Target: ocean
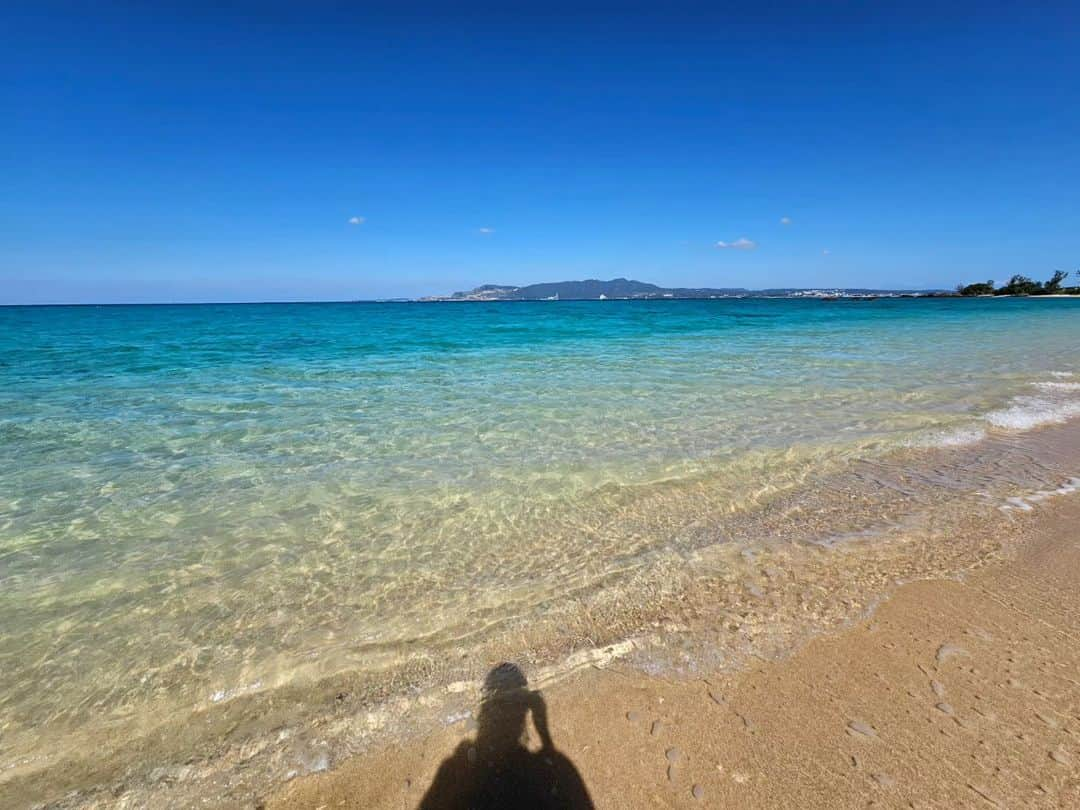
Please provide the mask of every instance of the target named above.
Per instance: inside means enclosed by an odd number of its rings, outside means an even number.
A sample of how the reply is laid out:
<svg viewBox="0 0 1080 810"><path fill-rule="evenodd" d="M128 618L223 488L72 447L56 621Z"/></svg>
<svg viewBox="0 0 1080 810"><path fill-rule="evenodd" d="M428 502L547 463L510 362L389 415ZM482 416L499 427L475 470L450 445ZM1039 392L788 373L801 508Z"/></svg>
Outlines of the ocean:
<svg viewBox="0 0 1080 810"><path fill-rule="evenodd" d="M858 566L820 555L906 530L933 547L927 514L1006 521L1050 494L1076 489L1075 470L1038 436L1080 414L1080 300L966 299L624 301L448 304L374 303L0 308L0 788L42 801L118 779L143 779L178 762L205 762L224 747L267 738L275 774L313 771L398 725L451 717L453 688L505 658L555 669L568 657L633 638L639 665L679 672L732 657L733 646L656 630L701 615L682 606L710 580L710 610L752 594L779 616L785 604L752 562L763 554L784 570L818 566ZM740 650L768 639L740 636Z"/></svg>

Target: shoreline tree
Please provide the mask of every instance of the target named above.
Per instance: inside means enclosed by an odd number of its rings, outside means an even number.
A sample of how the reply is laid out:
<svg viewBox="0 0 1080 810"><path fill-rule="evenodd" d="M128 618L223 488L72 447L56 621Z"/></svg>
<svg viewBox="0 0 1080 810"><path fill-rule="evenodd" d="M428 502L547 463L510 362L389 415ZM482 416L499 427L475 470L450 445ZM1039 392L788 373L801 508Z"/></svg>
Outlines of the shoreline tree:
<svg viewBox="0 0 1080 810"><path fill-rule="evenodd" d="M1067 272L1061 270L1057 270L1051 279L1046 282L1044 286L1044 291L1049 294L1059 292L1061 289L1061 284L1067 276Z"/></svg>
<svg viewBox="0 0 1080 810"><path fill-rule="evenodd" d="M967 285L958 285L956 289L960 295L965 296L993 295L995 291L993 279L985 282L975 283Z"/></svg>
<svg viewBox="0 0 1080 810"><path fill-rule="evenodd" d="M1080 286L1064 287L1063 283L1069 276L1068 271L1056 270L1051 278L1045 282L1039 282L1020 274L1013 275L1004 286L995 288L993 280L965 285L957 285L956 290L957 294L967 297L980 296L1032 296L1061 294L1080 295ZM1080 278L1080 269L1075 273Z"/></svg>

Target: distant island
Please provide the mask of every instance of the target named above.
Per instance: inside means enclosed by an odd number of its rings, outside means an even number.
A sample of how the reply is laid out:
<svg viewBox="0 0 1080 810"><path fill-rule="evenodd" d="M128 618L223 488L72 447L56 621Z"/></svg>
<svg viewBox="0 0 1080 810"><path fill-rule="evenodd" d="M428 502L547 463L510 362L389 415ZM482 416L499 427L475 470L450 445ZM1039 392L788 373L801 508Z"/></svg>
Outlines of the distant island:
<svg viewBox="0 0 1080 810"><path fill-rule="evenodd" d="M765 297L815 298L828 299L844 298L919 297L949 295L955 294L941 290L883 290L852 288L821 289L783 288L756 290L740 288L665 288L654 284L623 278L618 278L605 281L593 279L576 281L549 282L522 286L499 284L485 284L468 291L454 292L448 295L423 297L421 301L439 302L492 301L635 300L680 299L707 299Z"/></svg>

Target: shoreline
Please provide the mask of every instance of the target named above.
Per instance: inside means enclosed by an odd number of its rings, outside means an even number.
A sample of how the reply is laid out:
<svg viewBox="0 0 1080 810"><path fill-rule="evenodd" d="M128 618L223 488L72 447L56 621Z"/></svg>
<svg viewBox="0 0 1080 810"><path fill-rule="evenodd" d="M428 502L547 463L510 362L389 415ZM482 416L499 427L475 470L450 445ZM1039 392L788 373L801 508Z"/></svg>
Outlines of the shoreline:
<svg viewBox="0 0 1080 810"><path fill-rule="evenodd" d="M517 631L520 662L535 686L560 691L599 667L626 677L685 683L748 671L764 660L784 660L818 638L829 638L862 619L902 581L955 577L1012 552L1025 525L1046 508L1055 509L1080 483L1057 475L1076 470L1080 454L1080 421L1025 432L1023 443L1005 436L958 447L910 448L884 467L863 460L847 466L838 479L817 479L815 487L792 500L781 497L740 526L745 538L776 538L747 546L738 536L670 556L658 577L639 579L591 600L579 595L554 607L556 615ZM197 710L192 716L149 726L141 737L123 744L80 744L78 754L49 764L44 771L51 796L43 794L41 779L16 779L5 784L26 806L106 807L119 797L136 807L165 802L172 806L248 807L275 786L306 774L340 770L390 747L408 750L472 727L482 673L509 653L500 635L462 661L428 671L414 667L373 682L354 673L245 694ZM1028 490L973 491L974 479L958 484L966 465L976 462L1013 470L1013 481L1028 480ZM806 536L792 534L791 516L798 516ZM733 533L738 522L728 515L720 519ZM923 511L906 513L913 500ZM907 462L918 458L922 475Z"/></svg>
<svg viewBox="0 0 1080 810"><path fill-rule="evenodd" d="M620 663L588 668L543 691L555 746L575 764L597 807L793 806L832 807L870 803L901 807L962 806L1074 806L1080 802L1080 651L1075 631L1080 609L1080 499L1065 496L1015 526L1024 537L1012 554L956 579L927 579L900 584L869 616L842 630L816 637L784 659L757 662L737 673L710 673L691 679L668 679ZM468 718L399 744L386 744L347 760L328 773L297 778L264 800L268 810L332 807L396 808L417 806L444 758L476 735ZM529 728L531 749L540 750L536 732Z"/></svg>

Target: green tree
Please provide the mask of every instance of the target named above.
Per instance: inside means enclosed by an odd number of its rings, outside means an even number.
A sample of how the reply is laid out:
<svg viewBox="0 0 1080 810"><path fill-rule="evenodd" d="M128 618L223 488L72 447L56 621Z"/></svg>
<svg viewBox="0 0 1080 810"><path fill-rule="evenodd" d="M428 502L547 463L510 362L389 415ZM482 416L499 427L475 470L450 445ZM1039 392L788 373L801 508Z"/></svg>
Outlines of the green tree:
<svg viewBox="0 0 1080 810"><path fill-rule="evenodd" d="M1068 276L1067 272L1057 269L1051 279L1046 282L1044 286L1044 291L1048 293L1055 293L1060 290L1062 282Z"/></svg>
<svg viewBox="0 0 1080 810"><path fill-rule="evenodd" d="M994 294L1001 295L1033 295L1043 293L1043 284L1020 274L1012 276L1006 285L998 289Z"/></svg>
<svg viewBox="0 0 1080 810"><path fill-rule="evenodd" d="M975 283L967 285L958 285L957 292L963 296L969 296L990 295L994 293L994 289L993 280L988 280L985 282Z"/></svg>

